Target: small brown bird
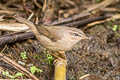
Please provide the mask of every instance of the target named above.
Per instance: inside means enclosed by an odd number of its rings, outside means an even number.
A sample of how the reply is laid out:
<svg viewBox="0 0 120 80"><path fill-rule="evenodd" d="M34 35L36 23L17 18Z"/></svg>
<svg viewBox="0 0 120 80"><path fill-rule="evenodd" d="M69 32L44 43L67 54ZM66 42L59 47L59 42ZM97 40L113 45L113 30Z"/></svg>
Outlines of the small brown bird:
<svg viewBox="0 0 120 80"><path fill-rule="evenodd" d="M68 51L72 49L74 45L75 45L80 41L87 38L85 34L80 29L74 28L63 26L47 26L43 25L37 26L37 29L33 23L21 17L19 17L15 16L14 18L20 22L25 24L29 26L29 27L35 35L36 37L43 46L49 50L54 51Z"/></svg>

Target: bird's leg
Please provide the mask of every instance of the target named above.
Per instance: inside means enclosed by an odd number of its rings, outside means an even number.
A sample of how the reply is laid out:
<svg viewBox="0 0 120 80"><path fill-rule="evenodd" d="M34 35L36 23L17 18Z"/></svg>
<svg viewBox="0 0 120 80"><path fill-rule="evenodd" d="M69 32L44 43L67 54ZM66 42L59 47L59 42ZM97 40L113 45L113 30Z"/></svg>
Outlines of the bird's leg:
<svg viewBox="0 0 120 80"><path fill-rule="evenodd" d="M59 54L56 52L51 52L50 54L56 58L56 59L63 60L60 56L59 58Z"/></svg>
<svg viewBox="0 0 120 80"><path fill-rule="evenodd" d="M66 58L65 51L58 51L59 56L63 59L66 60Z"/></svg>
<svg viewBox="0 0 120 80"><path fill-rule="evenodd" d="M52 51L48 52L57 59L62 60L66 60L66 56L64 51L54 52L55 51L50 52Z"/></svg>

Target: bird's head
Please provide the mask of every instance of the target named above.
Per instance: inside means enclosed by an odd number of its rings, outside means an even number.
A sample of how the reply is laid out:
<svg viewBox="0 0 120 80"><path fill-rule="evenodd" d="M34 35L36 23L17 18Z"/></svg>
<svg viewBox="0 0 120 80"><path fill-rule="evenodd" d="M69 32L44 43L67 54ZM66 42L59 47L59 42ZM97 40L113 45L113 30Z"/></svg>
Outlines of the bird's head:
<svg viewBox="0 0 120 80"><path fill-rule="evenodd" d="M78 42L84 39L88 39L88 38L82 30L75 28L71 28L69 31L69 35L68 33L69 36L73 41Z"/></svg>

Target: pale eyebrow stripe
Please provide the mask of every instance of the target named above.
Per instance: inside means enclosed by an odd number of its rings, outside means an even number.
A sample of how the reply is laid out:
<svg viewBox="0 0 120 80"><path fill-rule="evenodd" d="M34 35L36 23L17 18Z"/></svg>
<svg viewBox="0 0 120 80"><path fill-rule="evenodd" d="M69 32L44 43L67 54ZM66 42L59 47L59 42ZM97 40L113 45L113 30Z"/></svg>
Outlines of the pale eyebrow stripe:
<svg viewBox="0 0 120 80"><path fill-rule="evenodd" d="M70 34L78 34L80 37L82 37L82 33L76 32L75 31L74 32L70 32ZM73 31L73 30L72 30Z"/></svg>

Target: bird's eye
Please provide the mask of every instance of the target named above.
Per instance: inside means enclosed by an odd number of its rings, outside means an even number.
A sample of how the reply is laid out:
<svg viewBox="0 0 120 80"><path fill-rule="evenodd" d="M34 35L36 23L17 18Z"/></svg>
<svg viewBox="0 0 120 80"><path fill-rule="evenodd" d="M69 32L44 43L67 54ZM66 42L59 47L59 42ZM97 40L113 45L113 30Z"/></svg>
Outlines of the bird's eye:
<svg viewBox="0 0 120 80"><path fill-rule="evenodd" d="M81 36L79 34L75 33L73 34L76 36Z"/></svg>
<svg viewBox="0 0 120 80"><path fill-rule="evenodd" d="M80 36L81 38L81 35L77 33L72 33L76 36Z"/></svg>

